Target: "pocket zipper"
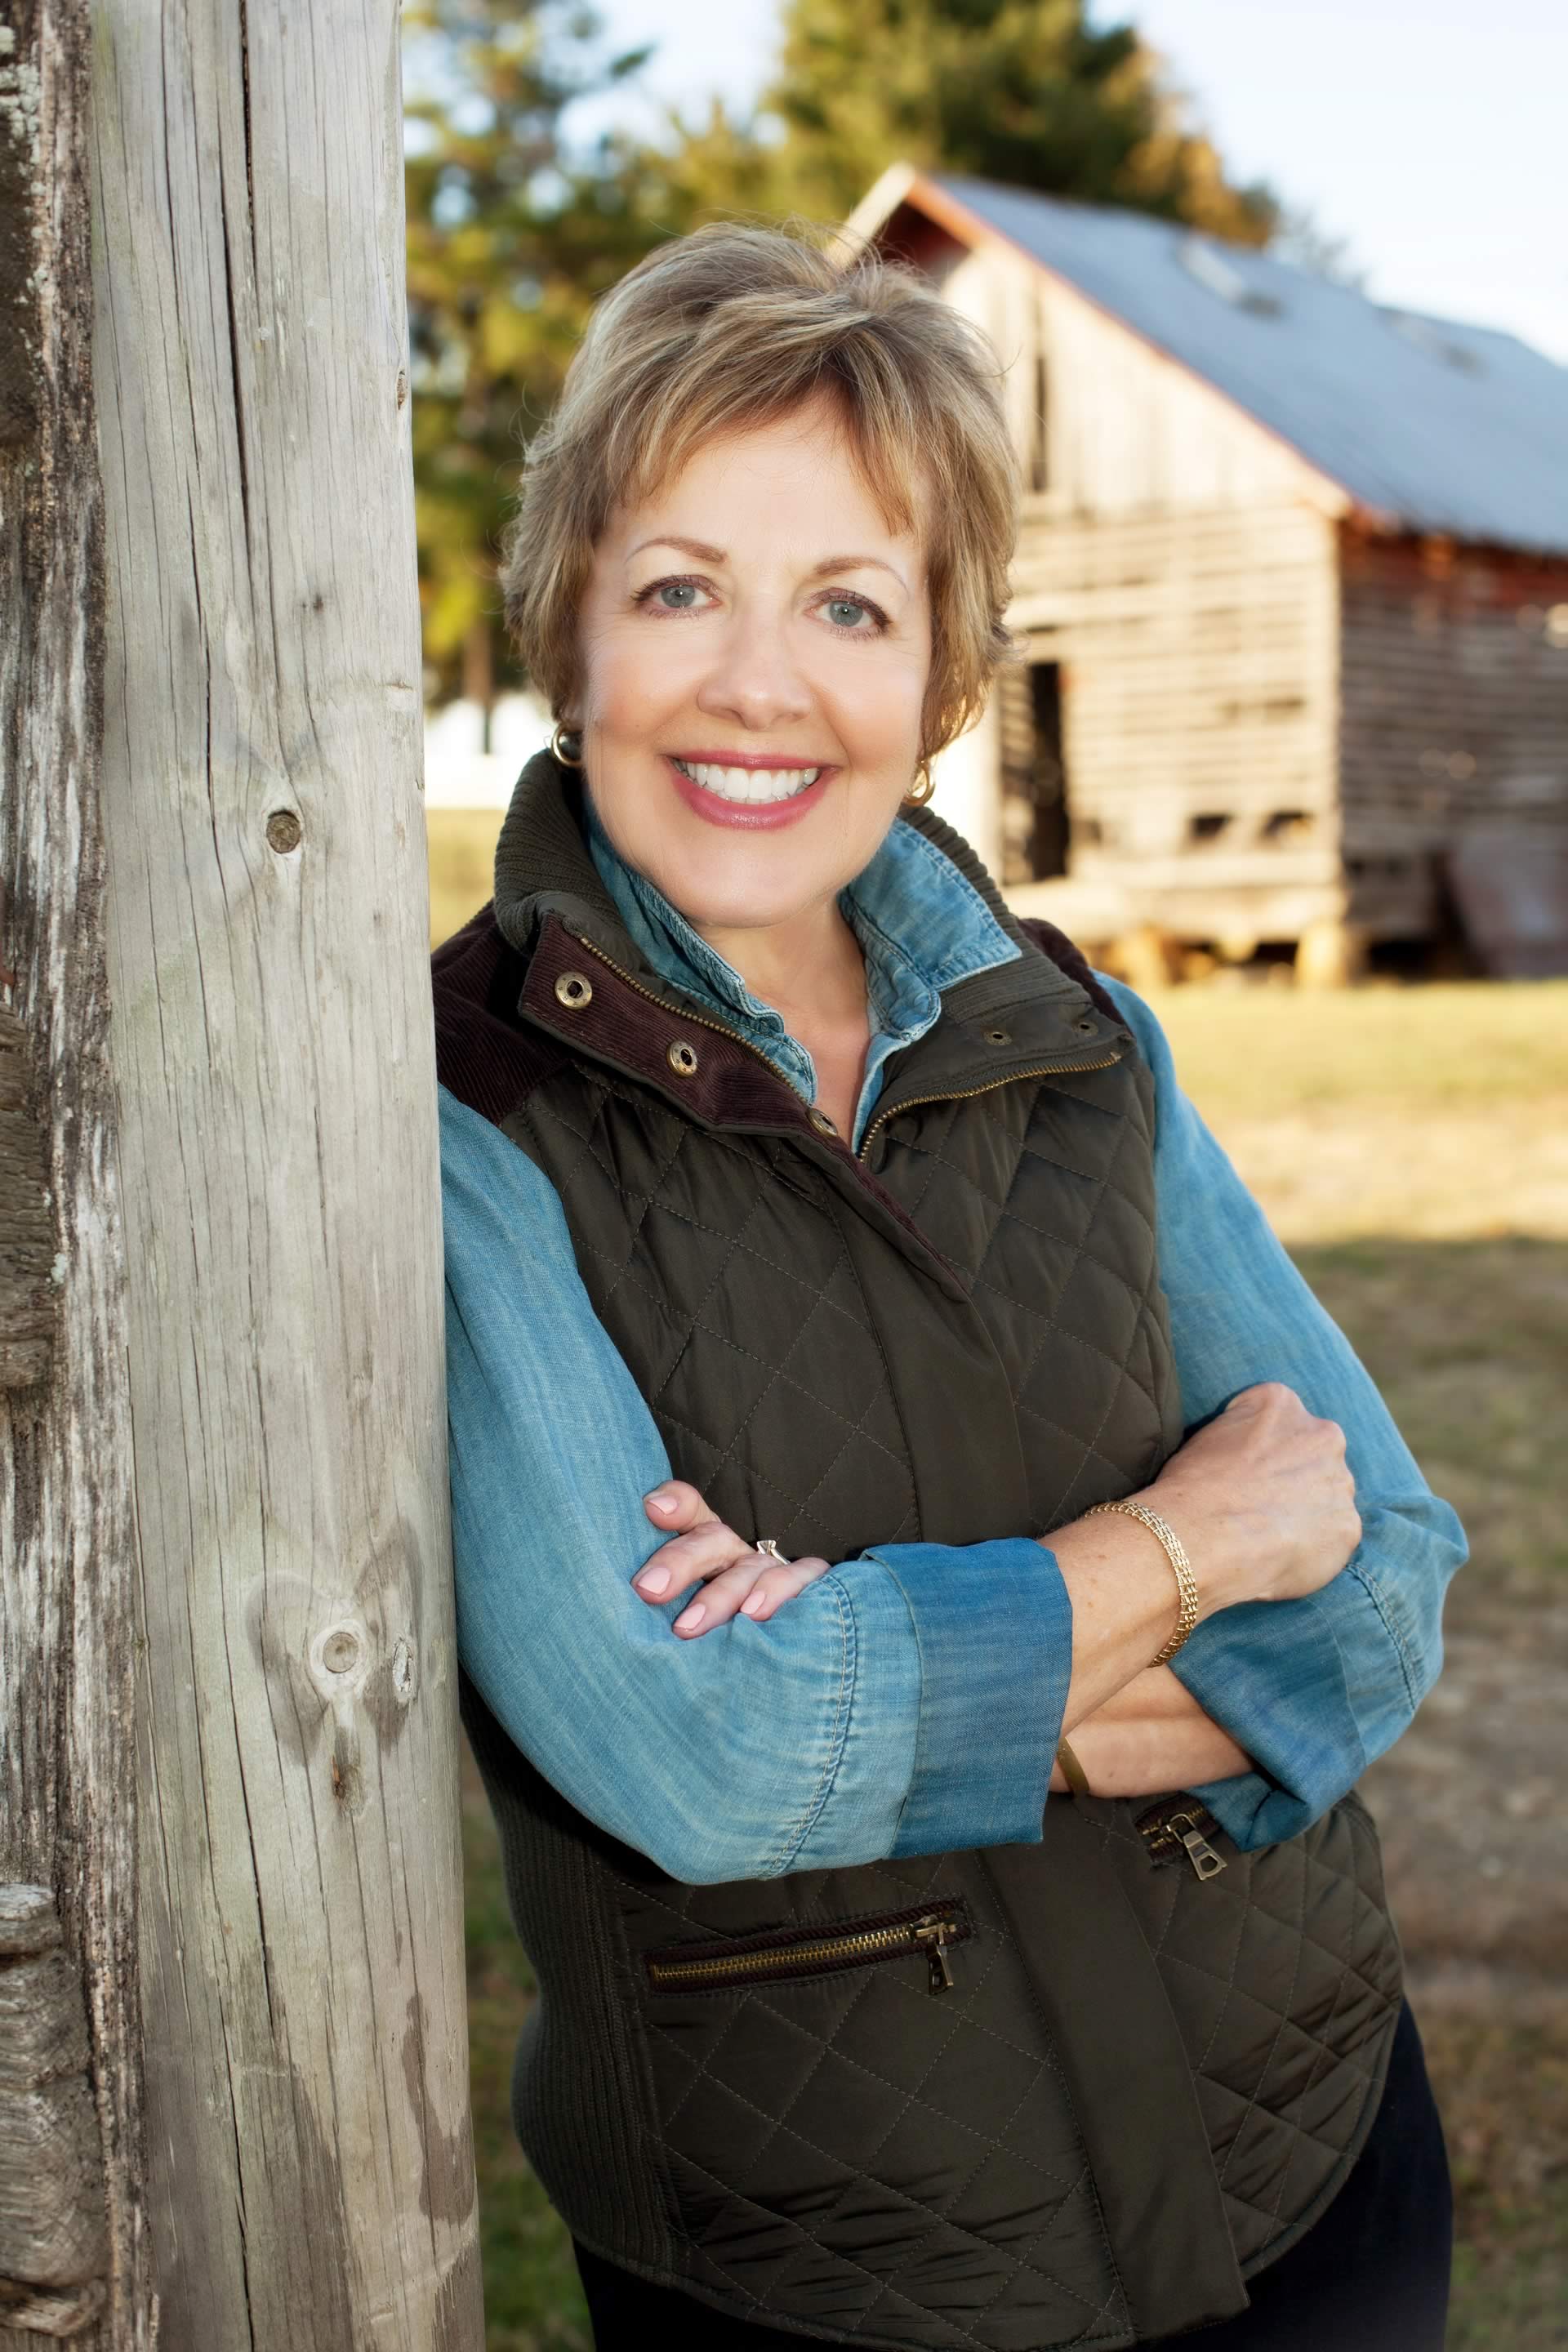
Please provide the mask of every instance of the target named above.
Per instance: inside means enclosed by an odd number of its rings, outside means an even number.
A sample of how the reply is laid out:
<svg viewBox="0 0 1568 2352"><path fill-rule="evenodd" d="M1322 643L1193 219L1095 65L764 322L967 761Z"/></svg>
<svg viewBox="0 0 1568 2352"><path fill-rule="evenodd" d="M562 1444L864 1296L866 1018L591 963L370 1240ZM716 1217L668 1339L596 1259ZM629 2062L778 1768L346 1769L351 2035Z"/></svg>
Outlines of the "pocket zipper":
<svg viewBox="0 0 1568 2352"><path fill-rule="evenodd" d="M1228 1866L1226 1859L1209 1843L1209 1834L1220 1834L1220 1824L1204 1805L1185 1795L1163 1801L1137 1817L1136 1825L1146 1843L1152 1860L1161 1864L1180 1859L1184 1853L1198 1880L1205 1882Z"/></svg>
<svg viewBox="0 0 1568 2352"><path fill-rule="evenodd" d="M645 1969L652 1990L726 1990L770 1980L806 1977L918 1954L927 1958L930 1991L937 1995L952 1988L954 1980L947 1955L948 1947L971 1939L974 1932L965 1904L960 1899L938 1898L903 1911L847 1921L837 1928L780 1928L731 1939L709 1939L664 1947L645 1955Z"/></svg>

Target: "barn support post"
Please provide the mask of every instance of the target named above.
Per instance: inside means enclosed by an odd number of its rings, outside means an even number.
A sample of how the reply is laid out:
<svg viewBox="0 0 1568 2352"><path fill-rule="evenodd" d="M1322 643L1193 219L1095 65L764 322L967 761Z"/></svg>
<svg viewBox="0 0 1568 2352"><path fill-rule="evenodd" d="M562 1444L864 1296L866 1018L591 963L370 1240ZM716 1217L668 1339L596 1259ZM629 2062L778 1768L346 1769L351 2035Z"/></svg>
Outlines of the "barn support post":
<svg viewBox="0 0 1568 2352"><path fill-rule="evenodd" d="M6 2277L5 2125L47 2137L63 2217L50 2252L0 2294L3 2352L63 2335L116 2352L478 2352L482 2332L467 2071L453 1627L447 1515L439 1223L405 328L398 8L260 10L242 0L0 0L22 97L0 124L31 138L29 267L18 280L37 353L17 382L0 362L0 600L22 595L25 645L0 629L11 1003L0 1049L0 1116L25 1166L36 1132L54 1247L41 1285L32 1231L10 1286L0 1213L0 1314L15 1309L26 1381L5 1391L0 1620L22 1720L0 1833L0 2014L37 2013L30 2081L0 2059L0 2281ZM83 2181L81 2097L47 2105L46 2082L89 2086L96 2136Z"/></svg>

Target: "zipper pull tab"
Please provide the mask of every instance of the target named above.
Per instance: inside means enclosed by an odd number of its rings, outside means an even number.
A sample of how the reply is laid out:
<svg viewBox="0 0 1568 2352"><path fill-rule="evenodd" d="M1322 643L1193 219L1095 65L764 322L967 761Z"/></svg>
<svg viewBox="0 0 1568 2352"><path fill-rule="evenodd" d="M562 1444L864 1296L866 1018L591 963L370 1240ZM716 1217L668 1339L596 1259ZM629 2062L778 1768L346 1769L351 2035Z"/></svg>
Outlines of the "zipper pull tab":
<svg viewBox="0 0 1568 2352"><path fill-rule="evenodd" d="M1226 1861L1192 1823L1189 1816L1183 1814L1174 1817L1172 1825L1175 1829L1195 1874L1200 1881L1207 1880L1227 1866Z"/></svg>
<svg viewBox="0 0 1568 2352"><path fill-rule="evenodd" d="M953 1988L954 1979L944 1947L953 1933L952 1924L947 1920L934 1918L919 1922L912 1930L913 1938L925 1953L928 1960L930 1990L934 1996Z"/></svg>

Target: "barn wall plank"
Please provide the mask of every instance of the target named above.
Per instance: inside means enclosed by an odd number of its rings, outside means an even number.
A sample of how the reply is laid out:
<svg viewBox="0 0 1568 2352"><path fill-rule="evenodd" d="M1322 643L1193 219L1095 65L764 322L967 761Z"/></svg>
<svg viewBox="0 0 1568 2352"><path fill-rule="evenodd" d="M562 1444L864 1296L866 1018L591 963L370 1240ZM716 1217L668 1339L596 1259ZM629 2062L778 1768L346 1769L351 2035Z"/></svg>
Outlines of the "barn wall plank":
<svg viewBox="0 0 1568 2352"><path fill-rule="evenodd" d="M1117 884L1147 900L1139 919L1163 919L1157 900L1187 887L1332 886L1338 871L1336 688L1339 639L1333 526L1315 509L1295 502L1282 506L1070 520L1031 508L1018 554L1010 623L1034 660L1060 662L1064 679L1064 749L1075 831L1068 874L1082 883Z"/></svg>

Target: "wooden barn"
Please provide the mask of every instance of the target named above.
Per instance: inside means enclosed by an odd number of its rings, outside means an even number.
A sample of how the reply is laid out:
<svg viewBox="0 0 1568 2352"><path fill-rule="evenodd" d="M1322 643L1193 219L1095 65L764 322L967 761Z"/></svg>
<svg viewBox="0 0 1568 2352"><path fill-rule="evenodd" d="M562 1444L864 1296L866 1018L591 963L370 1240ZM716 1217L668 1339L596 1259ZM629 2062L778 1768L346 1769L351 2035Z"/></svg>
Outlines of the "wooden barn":
<svg viewBox="0 0 1568 2352"><path fill-rule="evenodd" d="M1353 968L1369 941L1428 940L1458 919L1486 969L1510 973L1568 970L1568 373L1509 334L1386 308L1352 289L1161 221L897 166L883 175L847 226L927 272L998 349L1026 491L1011 621L1027 660L1002 680L984 723L939 761L938 803L1002 877L1013 902L1097 943L1132 934L1196 943L1239 961L1265 942L1295 943L1299 968L1329 978Z"/></svg>

